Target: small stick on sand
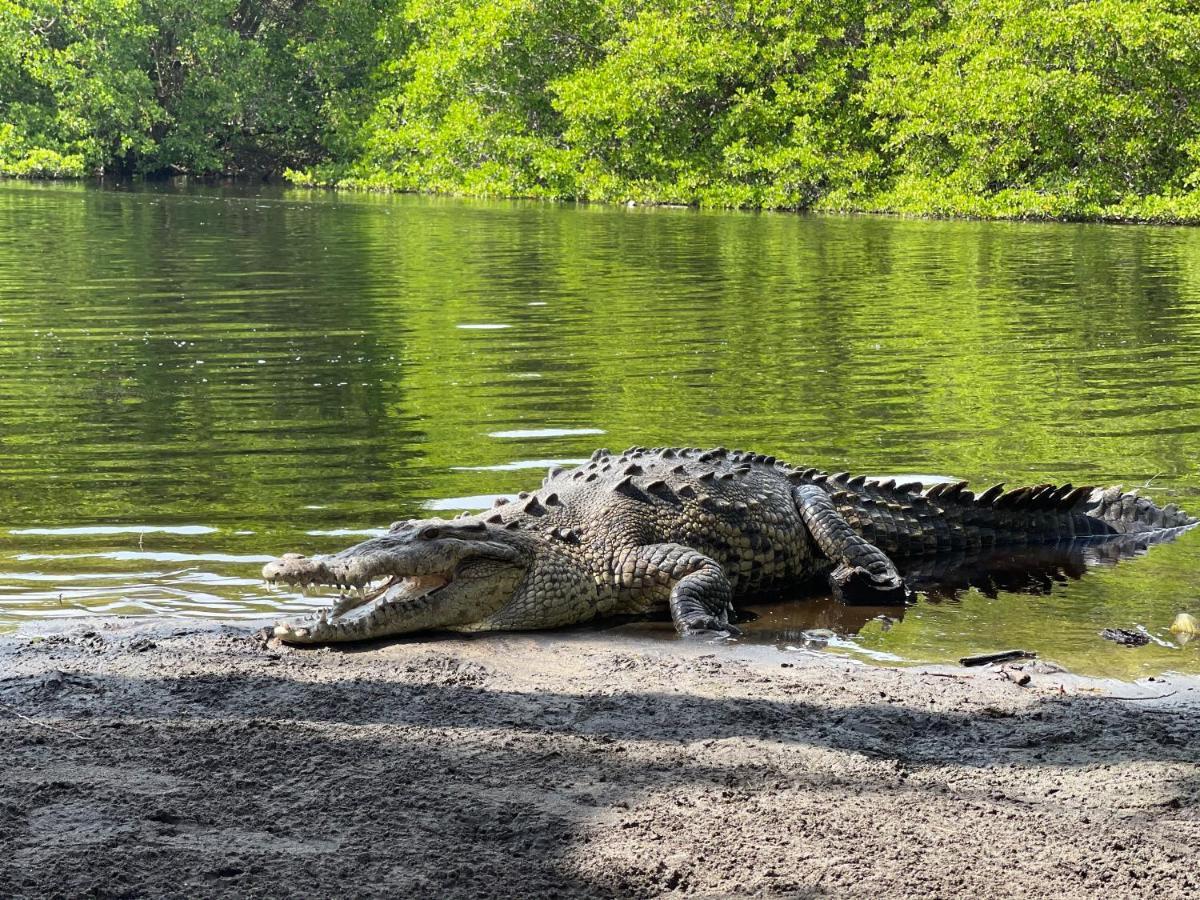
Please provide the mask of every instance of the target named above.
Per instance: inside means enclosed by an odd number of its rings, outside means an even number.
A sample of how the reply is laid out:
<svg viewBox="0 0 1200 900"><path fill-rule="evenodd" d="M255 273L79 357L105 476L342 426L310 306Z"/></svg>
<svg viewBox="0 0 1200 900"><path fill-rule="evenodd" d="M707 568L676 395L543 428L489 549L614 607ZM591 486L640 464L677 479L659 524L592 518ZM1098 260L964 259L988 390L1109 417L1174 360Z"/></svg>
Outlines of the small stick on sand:
<svg viewBox="0 0 1200 900"><path fill-rule="evenodd" d="M931 677L960 679L967 679L975 677L971 675L954 673L938 672L924 672L923 674Z"/></svg>
<svg viewBox="0 0 1200 900"><path fill-rule="evenodd" d="M7 704L0 703L0 707L21 719L33 725L53 731L61 732L83 740L91 740L88 736L72 730L68 728L38 721L20 712Z"/></svg>
<svg viewBox="0 0 1200 900"><path fill-rule="evenodd" d="M1147 696L1122 696L1112 695L1110 699L1129 702L1140 701L1148 701L1168 698L1178 693L1177 689L1163 694Z"/></svg>

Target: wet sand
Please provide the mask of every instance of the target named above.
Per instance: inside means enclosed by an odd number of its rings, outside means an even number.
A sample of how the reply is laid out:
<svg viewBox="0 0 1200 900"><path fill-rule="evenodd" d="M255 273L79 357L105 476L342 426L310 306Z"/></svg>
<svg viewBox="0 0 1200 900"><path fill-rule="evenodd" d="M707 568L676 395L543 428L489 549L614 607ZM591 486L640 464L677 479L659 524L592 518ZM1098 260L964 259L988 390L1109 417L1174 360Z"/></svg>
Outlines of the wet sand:
<svg viewBox="0 0 1200 900"><path fill-rule="evenodd" d="M0 895L22 897L248 896L609 897L645 896L864 897L1187 897L1200 893L1200 689L1194 680L1170 679L1133 685L1089 681L1027 665L1024 687L997 669L879 669L828 655L682 642L650 644L603 632L446 638L312 651L264 645L247 628L196 623L96 621L37 637L30 630L0 641Z"/></svg>

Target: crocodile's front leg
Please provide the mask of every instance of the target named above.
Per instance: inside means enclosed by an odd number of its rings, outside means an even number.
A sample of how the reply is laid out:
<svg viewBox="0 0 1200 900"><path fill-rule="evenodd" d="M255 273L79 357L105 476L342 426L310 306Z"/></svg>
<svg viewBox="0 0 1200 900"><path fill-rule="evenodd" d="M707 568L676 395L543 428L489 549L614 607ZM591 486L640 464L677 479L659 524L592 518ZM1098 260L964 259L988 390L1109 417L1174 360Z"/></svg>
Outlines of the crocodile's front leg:
<svg viewBox="0 0 1200 900"><path fill-rule="evenodd" d="M804 524L820 550L836 566L828 579L837 598L850 602L884 603L891 602L901 603L911 598L912 593L887 555L856 532L838 511L825 491L814 485L802 485L793 489L793 496Z"/></svg>
<svg viewBox="0 0 1200 900"><path fill-rule="evenodd" d="M660 598L665 592L674 623L680 634L691 635L713 633L736 634L740 631L728 622L732 609L732 588L719 563L692 548L676 543L661 543L636 547L621 559L617 576L620 587L645 599Z"/></svg>

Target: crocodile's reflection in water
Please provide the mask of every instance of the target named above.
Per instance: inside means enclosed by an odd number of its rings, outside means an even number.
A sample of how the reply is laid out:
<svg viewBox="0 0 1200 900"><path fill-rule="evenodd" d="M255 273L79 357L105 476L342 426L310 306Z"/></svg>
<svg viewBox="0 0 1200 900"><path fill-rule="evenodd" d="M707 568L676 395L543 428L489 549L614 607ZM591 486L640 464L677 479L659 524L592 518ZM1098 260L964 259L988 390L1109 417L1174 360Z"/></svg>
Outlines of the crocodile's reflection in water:
<svg viewBox="0 0 1200 900"><path fill-rule="evenodd" d="M918 603L954 603L971 590L993 599L1003 594L1047 596L1059 585L1083 578L1092 567L1108 567L1145 553L1150 544L1144 536L1122 535L1011 549L978 554L949 554L897 564L907 583L919 593ZM852 637L876 620L888 629L903 619L908 608L900 605L847 605L826 594L798 594L792 591L763 595L739 607L740 641L747 643L820 646L829 637ZM618 626L619 630L657 637L675 638L670 621L635 621Z"/></svg>
<svg viewBox="0 0 1200 900"><path fill-rule="evenodd" d="M956 554L924 560L905 569L905 581L931 600L955 600L964 591L972 588L993 599L1001 592L1038 595L1049 594L1055 585L1082 578L1092 567L1111 567L1123 560L1143 555L1151 544L1162 540L1147 540L1143 535L1119 535L1110 537L1080 540L1054 545L1032 546L976 555Z"/></svg>

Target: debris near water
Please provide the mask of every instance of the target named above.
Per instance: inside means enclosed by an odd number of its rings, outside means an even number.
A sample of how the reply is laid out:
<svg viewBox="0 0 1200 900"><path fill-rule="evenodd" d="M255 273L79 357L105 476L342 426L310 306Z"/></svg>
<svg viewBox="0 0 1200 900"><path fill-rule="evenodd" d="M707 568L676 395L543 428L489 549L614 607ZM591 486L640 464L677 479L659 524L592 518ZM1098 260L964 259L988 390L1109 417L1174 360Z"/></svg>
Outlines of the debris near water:
<svg viewBox="0 0 1200 900"><path fill-rule="evenodd" d="M1194 616L1185 612L1181 612L1176 617L1169 629L1172 633L1188 638L1200 636L1200 621Z"/></svg>
<svg viewBox="0 0 1200 900"><path fill-rule="evenodd" d="M802 646L807 649L822 649L828 646L829 643L837 638L836 632L830 629L820 628L815 628L803 631L800 636Z"/></svg>
<svg viewBox="0 0 1200 900"><path fill-rule="evenodd" d="M1102 638L1124 646L1135 647L1143 646L1149 643L1151 639L1148 633L1143 629L1135 629L1107 628L1099 633Z"/></svg>
<svg viewBox="0 0 1200 900"><path fill-rule="evenodd" d="M1038 655L1034 652L1018 649L1011 650L960 658L959 663L965 667L983 666L992 663L999 663L1012 661L1020 659L1034 659Z"/></svg>
<svg viewBox="0 0 1200 900"><path fill-rule="evenodd" d="M1023 687L1027 685L1031 682L1031 678L1030 674L1024 671L1023 667L1013 666L1003 666L1001 669L1002 674L1010 681L1019 686Z"/></svg>

